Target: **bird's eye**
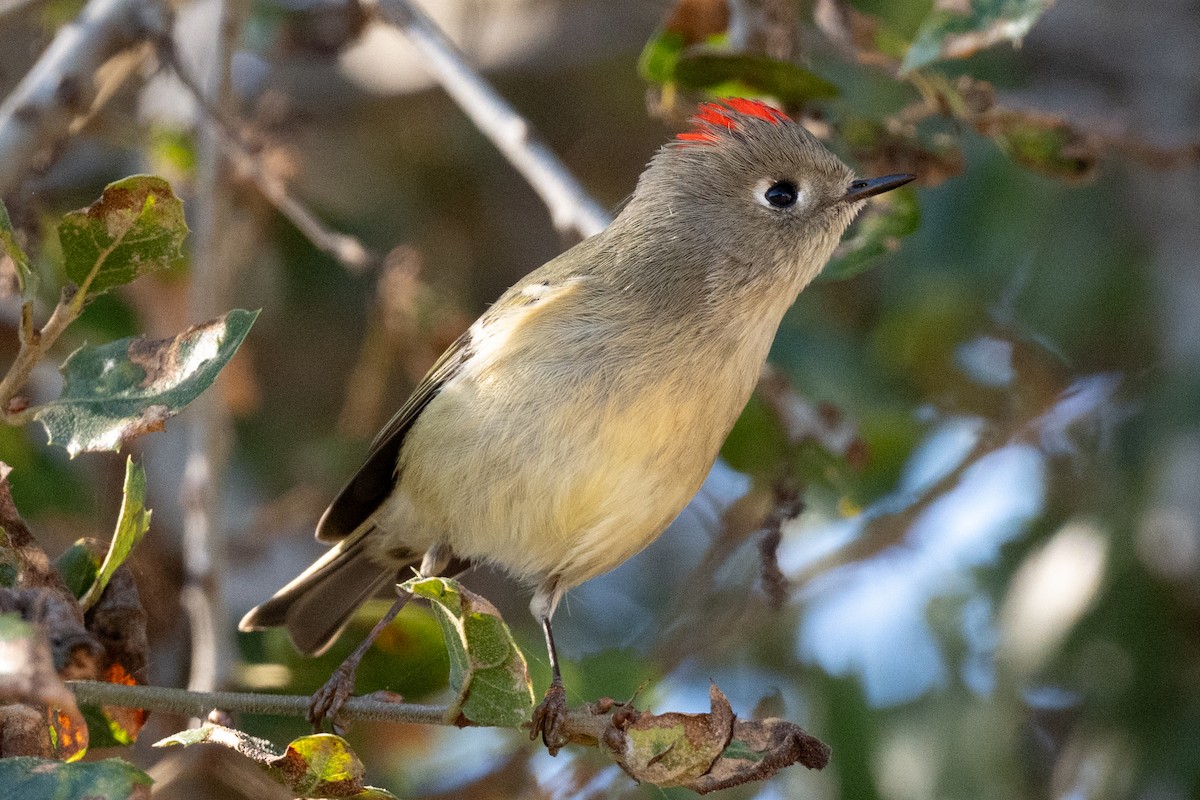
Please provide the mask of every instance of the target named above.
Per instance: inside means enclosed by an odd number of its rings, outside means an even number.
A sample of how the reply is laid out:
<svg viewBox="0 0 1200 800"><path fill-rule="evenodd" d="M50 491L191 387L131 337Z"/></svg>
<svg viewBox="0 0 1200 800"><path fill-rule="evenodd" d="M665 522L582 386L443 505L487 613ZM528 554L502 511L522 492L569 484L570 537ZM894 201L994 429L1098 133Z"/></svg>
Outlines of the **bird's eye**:
<svg viewBox="0 0 1200 800"><path fill-rule="evenodd" d="M773 183L765 190L763 197L770 206L782 209L794 205L798 197L798 190L795 184L789 181L778 181Z"/></svg>

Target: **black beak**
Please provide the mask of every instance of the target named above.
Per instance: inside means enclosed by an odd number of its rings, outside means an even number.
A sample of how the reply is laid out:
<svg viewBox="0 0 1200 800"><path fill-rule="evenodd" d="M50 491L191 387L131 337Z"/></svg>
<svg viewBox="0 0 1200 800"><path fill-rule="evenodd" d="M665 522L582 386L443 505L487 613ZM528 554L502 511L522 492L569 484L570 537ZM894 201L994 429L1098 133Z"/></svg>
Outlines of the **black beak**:
<svg viewBox="0 0 1200 800"><path fill-rule="evenodd" d="M896 174L877 178L857 180L852 183L846 193L841 199L844 202L857 202L891 190L911 182L917 176L910 174Z"/></svg>

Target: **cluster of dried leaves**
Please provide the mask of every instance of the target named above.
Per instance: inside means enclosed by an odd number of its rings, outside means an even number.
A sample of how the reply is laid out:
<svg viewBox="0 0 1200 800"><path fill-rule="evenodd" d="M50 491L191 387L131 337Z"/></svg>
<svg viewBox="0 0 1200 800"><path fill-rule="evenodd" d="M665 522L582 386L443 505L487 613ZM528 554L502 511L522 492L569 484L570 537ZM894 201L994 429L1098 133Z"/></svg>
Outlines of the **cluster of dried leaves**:
<svg viewBox="0 0 1200 800"><path fill-rule="evenodd" d="M144 711L112 708L79 709L64 680L96 680L128 684L143 680L147 659L146 616L132 576L122 561L148 527L150 514L140 506L145 474L130 462L126 478L126 498L113 547L104 550L93 540L81 540L52 564L17 511L10 494L6 466L0 465L0 526L5 541L0 542L0 560L5 570L0 584L0 704L0 757L28 756L69 761L80 758L90 745L128 744L134 740L144 721Z"/></svg>

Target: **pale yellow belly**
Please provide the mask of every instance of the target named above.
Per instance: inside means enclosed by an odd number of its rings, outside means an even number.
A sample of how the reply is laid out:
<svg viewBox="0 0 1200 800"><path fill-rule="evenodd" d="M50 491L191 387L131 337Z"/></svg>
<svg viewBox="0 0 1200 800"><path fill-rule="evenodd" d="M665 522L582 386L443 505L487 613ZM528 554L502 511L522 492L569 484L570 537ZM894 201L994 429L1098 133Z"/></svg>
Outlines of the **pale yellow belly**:
<svg viewBox="0 0 1200 800"><path fill-rule="evenodd" d="M443 542L459 556L489 561L530 582L554 578L565 588L610 570L649 544L678 514L699 488L749 390L735 390L720 407L690 392L674 397L666 382L620 393L625 402L607 402L604 386L577 388L557 401L479 385L469 378L450 383L415 423L401 455L398 489L375 517L388 536L379 542L384 548L400 544L419 550Z"/></svg>

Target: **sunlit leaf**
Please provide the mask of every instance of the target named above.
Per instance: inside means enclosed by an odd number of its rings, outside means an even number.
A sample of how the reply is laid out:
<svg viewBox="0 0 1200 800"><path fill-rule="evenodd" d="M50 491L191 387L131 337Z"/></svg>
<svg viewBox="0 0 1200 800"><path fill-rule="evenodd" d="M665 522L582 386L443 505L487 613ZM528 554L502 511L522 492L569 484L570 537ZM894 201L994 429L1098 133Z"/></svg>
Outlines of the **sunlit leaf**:
<svg viewBox="0 0 1200 800"><path fill-rule="evenodd" d="M365 770L361 761L343 738L330 734L315 734L294 739L282 753L269 741L223 726L207 724L199 728L183 731L156 743L155 747L184 746L202 743L218 744L230 748L261 765L277 780L299 797L340 798L354 798L358 800L394 800L394 796L384 790L363 785Z"/></svg>
<svg viewBox="0 0 1200 800"><path fill-rule="evenodd" d="M151 778L135 766L119 759L108 759L103 761L70 763L29 757L0 758L0 786L3 790L3 797L20 798L52 798L56 800L140 800L150 797Z"/></svg>
<svg viewBox="0 0 1200 800"><path fill-rule="evenodd" d="M259 313L234 309L221 317L188 329L173 339L155 340L133 337L95 347L82 347L70 356L63 366L65 384L61 398L42 405L34 417L46 427L50 443L64 447L72 457L84 451L118 450L125 442L142 434L163 429L166 420L175 415L215 381L217 375L236 352Z"/></svg>
<svg viewBox="0 0 1200 800"><path fill-rule="evenodd" d="M93 606L100 596L114 572L128 557L134 547L149 529L151 513L144 505L146 478L144 469L133 462L132 458L127 458L123 490L123 498L115 531L106 555L95 580L79 602L85 611Z"/></svg>
<svg viewBox="0 0 1200 800"><path fill-rule="evenodd" d="M168 267L182 256L181 245L188 231L181 204L166 181L155 176L137 175L115 182L106 187L100 199L87 208L67 214L58 228L67 277L90 294L96 294L129 282L144 274Z"/></svg>
<svg viewBox="0 0 1200 800"><path fill-rule="evenodd" d="M900 188L887 193L886 198L871 201L848 238L841 245L820 276L821 280L840 280L855 276L871 268L880 257L898 249L901 239L915 232L920 224L920 209L912 189Z"/></svg>
<svg viewBox="0 0 1200 800"><path fill-rule="evenodd" d="M938 3L922 23L903 61L901 72L908 72L939 60L962 58L1001 42L1020 42L1040 17L1052 4L1054 0L970 0L969 8L965 13L957 9L962 3Z"/></svg>
<svg viewBox="0 0 1200 800"><path fill-rule="evenodd" d="M36 275L33 271L29 260L23 249L17 241L14 229L5 205L0 200L0 252L7 256L13 261L20 291L23 295L29 293L35 286Z"/></svg>
<svg viewBox="0 0 1200 800"><path fill-rule="evenodd" d="M401 587L430 601L442 628L450 658L450 685L457 695L451 707L457 709L466 720L482 725L516 727L527 720L534 700L525 659L495 607L485 599L464 589L453 578L413 578Z"/></svg>

